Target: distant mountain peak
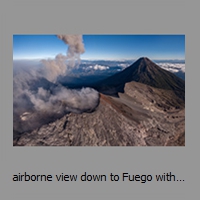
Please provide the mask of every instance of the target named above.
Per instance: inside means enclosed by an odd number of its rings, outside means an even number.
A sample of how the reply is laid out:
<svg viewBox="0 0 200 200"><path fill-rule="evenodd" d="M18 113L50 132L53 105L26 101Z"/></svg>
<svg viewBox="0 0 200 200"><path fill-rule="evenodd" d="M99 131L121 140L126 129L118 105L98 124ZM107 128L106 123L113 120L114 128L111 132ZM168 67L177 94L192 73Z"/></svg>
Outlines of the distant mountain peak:
<svg viewBox="0 0 200 200"><path fill-rule="evenodd" d="M152 62L148 57L140 57L137 61L136 59L136 63L138 61L139 62L144 61L142 62L147 62L151 61Z"/></svg>
<svg viewBox="0 0 200 200"><path fill-rule="evenodd" d="M185 98L185 82L172 73L168 71L163 69L156 64L148 58L146 57L141 57L131 65L122 71L110 77L109 77L101 82L97 89L98 90L103 93L113 95L117 95L119 91L120 92L123 92L125 83L133 81L138 82L157 88L169 90L173 90L180 98L184 100Z"/></svg>
<svg viewBox="0 0 200 200"><path fill-rule="evenodd" d="M145 60L146 62L146 60L150 61L151 60L147 57L141 57L137 60Z"/></svg>
<svg viewBox="0 0 200 200"><path fill-rule="evenodd" d="M142 57L138 59L135 63L145 65L149 65L150 64L155 66L156 64L147 57ZM134 64L134 63L133 62L133 64Z"/></svg>

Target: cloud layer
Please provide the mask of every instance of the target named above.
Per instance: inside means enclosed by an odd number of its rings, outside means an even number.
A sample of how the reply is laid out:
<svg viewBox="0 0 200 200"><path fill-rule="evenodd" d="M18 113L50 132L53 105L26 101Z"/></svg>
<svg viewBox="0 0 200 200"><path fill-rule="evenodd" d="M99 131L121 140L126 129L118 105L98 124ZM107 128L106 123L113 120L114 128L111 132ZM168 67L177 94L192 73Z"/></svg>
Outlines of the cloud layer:
<svg viewBox="0 0 200 200"><path fill-rule="evenodd" d="M96 64L97 65L91 66L89 66L89 69L100 70L106 70L110 68L108 66L104 66Z"/></svg>
<svg viewBox="0 0 200 200"><path fill-rule="evenodd" d="M180 71L184 73L185 73L185 63L170 63L167 62L163 63L157 63L160 67L171 72L176 73Z"/></svg>

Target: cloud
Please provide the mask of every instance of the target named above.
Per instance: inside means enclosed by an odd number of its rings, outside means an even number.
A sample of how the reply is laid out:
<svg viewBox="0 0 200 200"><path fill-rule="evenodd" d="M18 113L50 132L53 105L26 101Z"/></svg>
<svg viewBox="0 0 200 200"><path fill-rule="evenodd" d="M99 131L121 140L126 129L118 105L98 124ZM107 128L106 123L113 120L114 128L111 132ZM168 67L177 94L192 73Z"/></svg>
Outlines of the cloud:
<svg viewBox="0 0 200 200"><path fill-rule="evenodd" d="M165 62L167 63L157 63L160 67L171 72L176 73L181 71L181 72L185 73L185 63L171 63Z"/></svg>
<svg viewBox="0 0 200 200"><path fill-rule="evenodd" d="M117 65L120 67L125 68L131 65L128 63L122 63Z"/></svg>
<svg viewBox="0 0 200 200"><path fill-rule="evenodd" d="M89 66L90 69L99 70L106 70L110 68L108 66L104 66L96 64L97 65L91 66Z"/></svg>

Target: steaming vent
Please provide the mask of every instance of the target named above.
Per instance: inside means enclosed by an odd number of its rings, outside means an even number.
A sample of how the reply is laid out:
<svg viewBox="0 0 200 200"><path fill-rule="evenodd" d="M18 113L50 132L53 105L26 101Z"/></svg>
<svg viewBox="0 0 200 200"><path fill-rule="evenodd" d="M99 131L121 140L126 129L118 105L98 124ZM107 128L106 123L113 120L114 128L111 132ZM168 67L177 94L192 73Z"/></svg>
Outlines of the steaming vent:
<svg viewBox="0 0 200 200"><path fill-rule="evenodd" d="M82 35L56 35L61 40L68 46L66 55L60 54L56 55L54 59L45 59L41 60L39 66L34 66L26 61L25 65L19 62L13 62L14 75L13 76L13 99L14 127L14 131L20 132L29 131L39 127L44 124L48 123L62 117L66 114L72 112L76 113L89 112L93 111L99 103L99 93L95 90L91 88L83 88L79 90L71 89L65 87L59 84L57 81L60 76L67 76L72 69L79 67L81 61L79 56L85 52Z"/></svg>
<svg viewBox="0 0 200 200"><path fill-rule="evenodd" d="M25 112L21 115L20 116L20 117L22 121L26 121L31 113L29 112Z"/></svg>

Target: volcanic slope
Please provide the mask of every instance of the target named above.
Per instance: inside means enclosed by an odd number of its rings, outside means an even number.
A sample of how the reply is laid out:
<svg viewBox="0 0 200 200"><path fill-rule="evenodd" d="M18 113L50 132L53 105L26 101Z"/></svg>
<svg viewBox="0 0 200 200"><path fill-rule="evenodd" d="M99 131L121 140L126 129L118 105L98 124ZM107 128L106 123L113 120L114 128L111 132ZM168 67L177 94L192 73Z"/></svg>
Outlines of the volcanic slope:
<svg viewBox="0 0 200 200"><path fill-rule="evenodd" d="M132 83L127 83L125 87L125 93L119 93L120 98L109 96L102 94L100 96L100 102L96 109L91 113L85 113L79 114L73 113L67 114L63 117L51 123L42 126L38 129L25 133L19 138L14 140L14 145L19 146L170 146L185 146L185 124L184 109L172 109L168 111L164 111L161 107L157 106L155 102L153 104L149 98L143 98L145 91L142 94L138 89L135 94L140 94L139 99L129 96L130 89L129 85L132 89ZM159 98L157 100L159 103Z"/></svg>
<svg viewBox="0 0 200 200"><path fill-rule="evenodd" d="M73 113L66 114L65 116L50 123L44 125L30 132L25 132L20 137L13 139L13 145L18 146L23 146L27 145L34 146L185 146L185 104L184 100L185 88L185 82L174 75L162 69L147 58L141 58L128 68L121 72L105 80L98 88L100 92L104 92L104 94L100 93L100 100L98 105L94 111L90 113L83 113L79 114ZM111 95L106 95L106 93Z"/></svg>
<svg viewBox="0 0 200 200"><path fill-rule="evenodd" d="M92 113L85 113L79 114L73 113L67 114L63 117L51 123L44 125L38 129L22 134L20 138L14 140L14 145L19 146L24 146L28 145L33 146L185 146L185 109L177 109L173 106L165 105L166 98L161 98L159 94L163 92L162 89L158 89L140 83L132 82L125 84L124 93L119 93L119 98L106 95L100 93L100 103Z"/></svg>
<svg viewBox="0 0 200 200"><path fill-rule="evenodd" d="M98 83L95 88L99 91L105 94L112 95L117 95L119 91L120 92L124 92L124 89L125 83L133 81L142 83L153 87L167 90L171 90L180 98L184 101L185 99L185 81L182 80L172 73L168 71L163 69L157 65L149 59L145 57L143 57L139 59L134 63L121 72L118 73Z"/></svg>

